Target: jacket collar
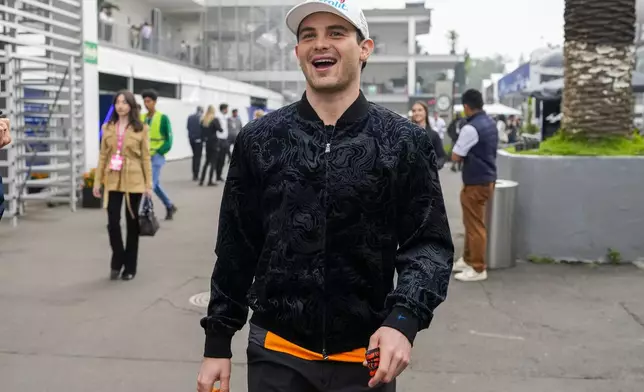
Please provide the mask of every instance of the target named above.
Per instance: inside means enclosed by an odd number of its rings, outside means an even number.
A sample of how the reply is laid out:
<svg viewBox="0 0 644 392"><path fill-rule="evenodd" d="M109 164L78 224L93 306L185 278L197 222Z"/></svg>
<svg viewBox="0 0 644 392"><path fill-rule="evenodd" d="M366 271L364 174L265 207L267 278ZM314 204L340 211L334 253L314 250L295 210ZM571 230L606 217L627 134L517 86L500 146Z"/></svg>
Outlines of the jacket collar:
<svg viewBox="0 0 644 392"><path fill-rule="evenodd" d="M349 123L354 122L364 117L368 114L369 106L369 102L360 90L359 97L354 102L342 115L338 120L337 124L344 123ZM322 121L309 102L305 92L297 105L298 113L304 120L316 122L322 122Z"/></svg>
<svg viewBox="0 0 644 392"><path fill-rule="evenodd" d="M467 119L468 122L481 115L486 115L486 112L484 110L480 110L469 117Z"/></svg>
<svg viewBox="0 0 644 392"><path fill-rule="evenodd" d="M108 122L106 126L108 130L109 129L112 130L115 132L117 131L117 127L116 123L112 122ZM126 126L126 131L132 131L133 129L132 125L130 124L128 124L127 128Z"/></svg>

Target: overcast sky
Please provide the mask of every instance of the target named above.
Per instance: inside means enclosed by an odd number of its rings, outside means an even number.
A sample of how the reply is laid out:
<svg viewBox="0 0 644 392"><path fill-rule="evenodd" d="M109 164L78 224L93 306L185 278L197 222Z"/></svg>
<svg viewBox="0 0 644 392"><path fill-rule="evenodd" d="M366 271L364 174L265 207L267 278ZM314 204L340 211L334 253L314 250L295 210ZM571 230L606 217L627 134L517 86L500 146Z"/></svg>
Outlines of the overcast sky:
<svg viewBox="0 0 644 392"><path fill-rule="evenodd" d="M526 56L533 50L549 43L559 45L563 43L563 26L564 0L426 0L426 8L432 8L432 32L421 42L433 53L449 53L449 47L446 35L449 30L455 30L460 34L459 52L466 48L474 56L491 56L498 53L510 56L516 61L522 53ZM364 8L403 8L406 0L361 0Z"/></svg>

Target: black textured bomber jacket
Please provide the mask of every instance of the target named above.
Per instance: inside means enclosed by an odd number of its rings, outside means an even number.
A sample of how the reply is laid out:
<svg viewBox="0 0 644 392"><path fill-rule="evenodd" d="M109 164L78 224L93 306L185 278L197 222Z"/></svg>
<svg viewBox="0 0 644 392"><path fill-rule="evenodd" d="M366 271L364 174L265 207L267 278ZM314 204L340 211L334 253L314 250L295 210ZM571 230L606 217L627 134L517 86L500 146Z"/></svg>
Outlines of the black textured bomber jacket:
<svg viewBox="0 0 644 392"><path fill-rule="evenodd" d="M205 357L231 358L231 338L247 321L248 305L254 310L251 322L309 350L326 355L367 347L370 336L382 325L400 330L412 343L418 331L429 326L435 309L446 297L454 251L436 166L436 156L426 131L397 114L370 102L361 94L334 126L325 126L304 96L301 101L282 108L248 124L241 132L236 142L222 200L216 249L217 258L211 280L211 296L207 314L200 322L206 333ZM395 269L398 273L397 287L392 284Z"/></svg>

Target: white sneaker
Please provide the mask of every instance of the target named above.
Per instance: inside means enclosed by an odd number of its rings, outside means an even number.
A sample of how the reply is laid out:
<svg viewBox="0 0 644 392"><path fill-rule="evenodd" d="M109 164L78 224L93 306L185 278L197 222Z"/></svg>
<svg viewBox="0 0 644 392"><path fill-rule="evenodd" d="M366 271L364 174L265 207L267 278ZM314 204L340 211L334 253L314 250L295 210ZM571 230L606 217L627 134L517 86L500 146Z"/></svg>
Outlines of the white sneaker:
<svg viewBox="0 0 644 392"><path fill-rule="evenodd" d="M485 270L481 272L476 272L473 268L469 267L466 270L455 275L454 278L460 281L465 282L470 282L483 281L487 279L487 271Z"/></svg>
<svg viewBox="0 0 644 392"><path fill-rule="evenodd" d="M462 257L457 260L457 261L453 263L453 267L452 272L462 272L470 268L468 264L466 263Z"/></svg>

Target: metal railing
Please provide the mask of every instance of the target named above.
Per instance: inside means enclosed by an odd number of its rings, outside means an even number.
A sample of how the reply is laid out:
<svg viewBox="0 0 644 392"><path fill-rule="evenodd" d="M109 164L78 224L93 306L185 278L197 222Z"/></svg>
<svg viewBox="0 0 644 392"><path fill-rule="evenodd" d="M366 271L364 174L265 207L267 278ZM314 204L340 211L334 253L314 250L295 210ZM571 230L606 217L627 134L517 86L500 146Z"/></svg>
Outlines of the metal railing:
<svg viewBox="0 0 644 392"><path fill-rule="evenodd" d="M10 218L15 226L19 216L24 215L28 202L40 200L49 204L67 203L73 212L76 207L84 152L82 46L82 2L66 0L64 7L58 2L4 0L0 2L0 79L3 83L3 90L0 94L0 108L11 119L13 142L0 151L0 174L4 176L6 209L4 218Z"/></svg>
<svg viewBox="0 0 644 392"><path fill-rule="evenodd" d="M130 26L119 24L106 23L99 20L98 29L98 36L100 41L117 47L149 55L154 55L193 66L200 67L204 67L202 43L182 42L181 37L160 37L155 34L153 28L151 34L146 35L140 26Z"/></svg>

